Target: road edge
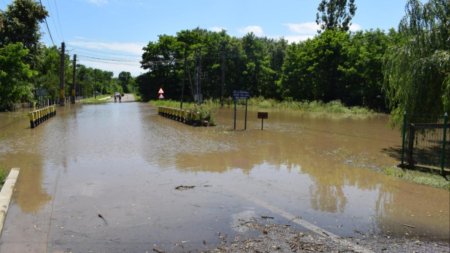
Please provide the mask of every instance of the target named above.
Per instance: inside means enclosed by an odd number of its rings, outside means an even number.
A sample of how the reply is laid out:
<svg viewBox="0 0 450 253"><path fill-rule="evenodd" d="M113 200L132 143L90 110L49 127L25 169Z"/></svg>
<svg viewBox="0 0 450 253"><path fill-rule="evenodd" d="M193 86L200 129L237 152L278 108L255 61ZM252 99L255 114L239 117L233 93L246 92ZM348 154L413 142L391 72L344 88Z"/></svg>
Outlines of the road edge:
<svg viewBox="0 0 450 253"><path fill-rule="evenodd" d="M1 236L4 224L8 209L14 189L16 183L19 175L20 169L18 168L12 168L8 175L2 188L1 187L0 196L0 236Z"/></svg>

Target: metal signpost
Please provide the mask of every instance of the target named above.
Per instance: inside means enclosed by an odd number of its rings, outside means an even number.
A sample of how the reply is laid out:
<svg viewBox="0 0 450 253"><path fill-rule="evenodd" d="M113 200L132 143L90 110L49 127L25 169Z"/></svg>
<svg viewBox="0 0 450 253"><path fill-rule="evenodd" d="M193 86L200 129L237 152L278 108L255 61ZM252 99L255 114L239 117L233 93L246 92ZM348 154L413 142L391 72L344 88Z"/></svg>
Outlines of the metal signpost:
<svg viewBox="0 0 450 253"><path fill-rule="evenodd" d="M234 106L234 130L236 130L236 125L237 101L239 99L245 99L245 121L244 130L246 130L247 126L247 111L248 105L247 101L250 96L248 91L236 90L234 92L233 90Z"/></svg>
<svg viewBox="0 0 450 253"><path fill-rule="evenodd" d="M263 130L263 125L264 119L268 119L268 112L258 112L257 115L258 119L261 119L261 130Z"/></svg>

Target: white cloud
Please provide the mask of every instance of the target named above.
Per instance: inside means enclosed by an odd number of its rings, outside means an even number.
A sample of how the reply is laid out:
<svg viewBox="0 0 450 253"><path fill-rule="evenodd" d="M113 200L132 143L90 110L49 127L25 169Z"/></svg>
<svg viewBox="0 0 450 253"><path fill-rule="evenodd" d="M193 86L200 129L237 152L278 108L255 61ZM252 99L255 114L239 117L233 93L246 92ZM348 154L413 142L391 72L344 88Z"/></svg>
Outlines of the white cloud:
<svg viewBox="0 0 450 253"><path fill-rule="evenodd" d="M143 52L142 48L145 46L145 43L128 42L122 43L124 42L111 42L93 41L85 39L79 38L76 40L68 42L69 46L79 47L81 48L99 50L104 51L108 50L109 51L113 51L130 54L134 55L141 56Z"/></svg>
<svg viewBox="0 0 450 253"><path fill-rule="evenodd" d="M86 0L90 3L98 6L104 5L108 3L108 0Z"/></svg>
<svg viewBox="0 0 450 253"><path fill-rule="evenodd" d="M361 30L362 30L362 26L358 24L351 24L350 29L351 32L355 32Z"/></svg>
<svg viewBox="0 0 450 253"><path fill-rule="evenodd" d="M313 22L307 22L303 23L290 23L284 24L292 34L283 37L291 43L304 41L308 39L313 38L316 34L317 36L317 32L320 28L320 27L317 23ZM350 27L350 31L354 32L357 31L361 30L363 28L358 24L352 24Z"/></svg>
<svg viewBox="0 0 450 253"><path fill-rule="evenodd" d="M227 29L223 27L213 26L215 27L210 27L209 30L215 32L222 32L220 31L225 30L226 32Z"/></svg>
<svg viewBox="0 0 450 253"><path fill-rule="evenodd" d="M79 61L82 64L86 66L103 70L113 72L116 77L118 76L120 72L124 71L129 72L133 75L131 76L137 76L145 72L145 70L140 68L140 63L137 61L135 64L131 63L109 62L103 62L90 59L86 59L81 57Z"/></svg>
<svg viewBox="0 0 450 253"><path fill-rule="evenodd" d="M250 33L254 33L256 36L261 37L265 35L263 30L262 27L255 25L250 25L252 26L247 26L239 29L239 33L243 35Z"/></svg>
<svg viewBox="0 0 450 253"><path fill-rule="evenodd" d="M305 41L314 37L314 35L289 35L282 37L290 43L296 43L300 42Z"/></svg>
<svg viewBox="0 0 450 253"><path fill-rule="evenodd" d="M304 23L297 23L299 24L291 23L285 24L291 32L293 32L297 34L306 35L315 35L317 32L319 28L319 24L318 26L317 23L313 22L308 22Z"/></svg>

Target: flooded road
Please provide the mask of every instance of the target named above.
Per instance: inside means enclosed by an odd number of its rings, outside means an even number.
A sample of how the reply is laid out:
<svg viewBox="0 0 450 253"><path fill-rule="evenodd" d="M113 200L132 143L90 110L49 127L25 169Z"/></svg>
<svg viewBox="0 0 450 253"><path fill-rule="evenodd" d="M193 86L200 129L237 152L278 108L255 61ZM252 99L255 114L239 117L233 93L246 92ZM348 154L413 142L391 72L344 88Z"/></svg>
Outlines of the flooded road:
<svg viewBox="0 0 450 253"><path fill-rule="evenodd" d="M247 131L232 131L232 111L228 109L219 110L216 119L218 126L209 128L195 128L158 116L155 108L145 104L131 103L111 104L58 108L57 116L34 129L30 130L24 113L0 113L0 165L6 168L19 167L21 171L0 243L0 252L151 252L154 245L170 251L203 250L213 247L219 242L218 233L230 236L241 233L239 222L247 217L271 216L276 223L297 226L299 230L306 230L274 209L283 211L342 237L362 238L372 236L440 241L449 240L449 191L409 183L388 177L375 171L399 163L394 151L400 146L400 133L387 127L388 117L380 115L368 119L330 118L322 115L281 112L270 112L262 132L255 112L250 112ZM195 186L184 190L177 190L176 186ZM238 128L243 128L243 122L238 120ZM240 110L238 118L244 118Z"/></svg>

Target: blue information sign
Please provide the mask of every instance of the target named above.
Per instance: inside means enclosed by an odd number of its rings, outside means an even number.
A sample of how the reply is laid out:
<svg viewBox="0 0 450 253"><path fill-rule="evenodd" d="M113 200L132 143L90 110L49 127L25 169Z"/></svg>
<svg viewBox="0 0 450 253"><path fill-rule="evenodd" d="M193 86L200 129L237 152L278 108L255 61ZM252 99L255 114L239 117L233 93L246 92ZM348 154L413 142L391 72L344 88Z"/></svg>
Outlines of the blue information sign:
<svg viewBox="0 0 450 253"><path fill-rule="evenodd" d="M245 98L245 99L250 97L249 92L247 91L238 90L234 90L233 93L233 97L236 99L241 99Z"/></svg>

